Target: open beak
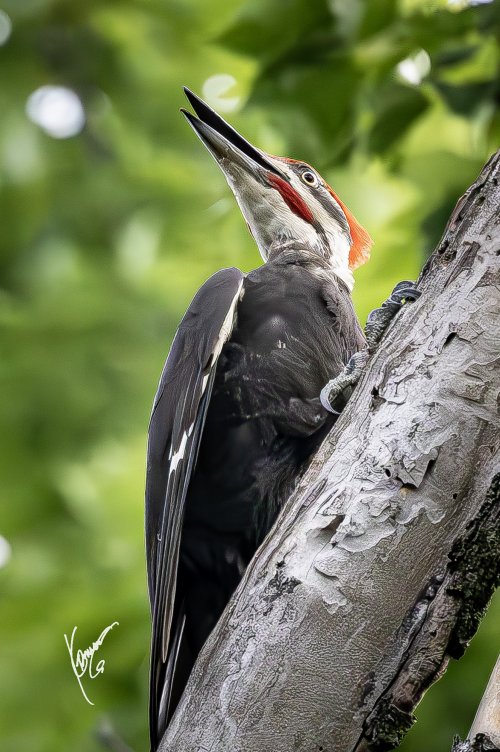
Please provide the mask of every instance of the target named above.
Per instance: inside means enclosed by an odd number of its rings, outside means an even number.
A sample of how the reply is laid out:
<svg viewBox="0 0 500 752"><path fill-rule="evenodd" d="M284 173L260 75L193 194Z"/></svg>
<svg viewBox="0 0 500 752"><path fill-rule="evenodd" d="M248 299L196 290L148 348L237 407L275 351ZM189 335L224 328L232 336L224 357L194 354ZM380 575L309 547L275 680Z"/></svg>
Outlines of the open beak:
<svg viewBox="0 0 500 752"><path fill-rule="evenodd" d="M231 126L202 100L185 86L184 88L185 93L197 116L182 108L181 110L198 136L216 160L223 171L227 175L231 173L233 168L242 169L260 182L268 184L267 175L271 173L289 182L289 177L273 163L267 155L254 147Z"/></svg>

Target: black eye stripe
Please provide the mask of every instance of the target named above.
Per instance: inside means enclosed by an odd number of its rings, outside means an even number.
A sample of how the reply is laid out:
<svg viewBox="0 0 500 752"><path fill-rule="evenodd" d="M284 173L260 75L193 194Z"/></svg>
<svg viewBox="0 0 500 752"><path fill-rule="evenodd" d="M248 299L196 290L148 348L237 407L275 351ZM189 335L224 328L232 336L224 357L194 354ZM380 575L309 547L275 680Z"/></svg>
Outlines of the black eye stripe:
<svg viewBox="0 0 500 752"><path fill-rule="evenodd" d="M299 178L303 178L304 173L309 172L314 175L317 182L314 186L308 186L314 189L314 197L323 207L337 222L348 238L351 239L350 228L345 215L341 208L325 188L324 183L321 177L315 173L313 169L306 163L294 165L292 168Z"/></svg>
<svg viewBox="0 0 500 752"><path fill-rule="evenodd" d="M315 193L315 197L316 199L330 215L331 217L335 219L348 238L351 239L350 228L345 215L342 209L327 191L322 190Z"/></svg>

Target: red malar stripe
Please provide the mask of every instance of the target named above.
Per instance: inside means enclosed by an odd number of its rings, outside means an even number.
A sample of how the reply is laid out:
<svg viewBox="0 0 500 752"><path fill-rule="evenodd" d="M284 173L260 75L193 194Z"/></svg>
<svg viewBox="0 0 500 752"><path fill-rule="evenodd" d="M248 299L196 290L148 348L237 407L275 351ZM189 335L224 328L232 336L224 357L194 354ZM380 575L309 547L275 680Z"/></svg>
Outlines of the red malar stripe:
<svg viewBox="0 0 500 752"><path fill-rule="evenodd" d="M275 175L269 173L268 178L269 181L278 191L291 211L309 223L313 223L313 214L305 202L295 190L286 181Z"/></svg>

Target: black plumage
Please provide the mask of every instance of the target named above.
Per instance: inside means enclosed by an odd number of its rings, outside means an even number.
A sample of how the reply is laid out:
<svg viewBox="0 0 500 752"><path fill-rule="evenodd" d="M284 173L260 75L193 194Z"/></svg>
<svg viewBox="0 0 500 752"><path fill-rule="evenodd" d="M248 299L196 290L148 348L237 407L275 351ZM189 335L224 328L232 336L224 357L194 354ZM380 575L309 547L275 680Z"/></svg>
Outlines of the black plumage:
<svg viewBox="0 0 500 752"><path fill-rule="evenodd" d="M362 348L365 341L353 310L349 292L319 255L287 242L263 266L245 276L236 269L226 269L211 277L196 295L180 325L162 375L150 423L146 501L146 534L149 586L153 617L150 701L152 748L156 747L184 687L195 658L241 578L246 567L310 457L336 419L320 405L319 394L326 382L340 372L352 354Z"/></svg>

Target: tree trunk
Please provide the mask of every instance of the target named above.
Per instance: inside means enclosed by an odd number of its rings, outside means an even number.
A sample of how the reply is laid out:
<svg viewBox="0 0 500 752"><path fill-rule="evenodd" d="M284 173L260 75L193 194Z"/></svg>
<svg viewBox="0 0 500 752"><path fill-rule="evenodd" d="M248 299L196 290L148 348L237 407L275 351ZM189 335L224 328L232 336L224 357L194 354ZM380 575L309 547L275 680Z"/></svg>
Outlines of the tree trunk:
<svg viewBox="0 0 500 752"><path fill-rule="evenodd" d="M469 738L473 738L480 733L487 735L491 741L496 747L500 747L500 656L499 656L490 678L469 733Z"/></svg>
<svg viewBox="0 0 500 752"><path fill-rule="evenodd" d="M242 582L199 657L179 707L159 748L164 752L358 752L395 747L414 720L412 712L426 688L444 672L449 658L461 656L500 577L500 476L498 414L500 336L499 151L457 205L440 244L423 269L419 282L422 298L404 308L391 325L351 400L248 568Z"/></svg>
<svg viewBox="0 0 500 752"><path fill-rule="evenodd" d="M459 738L455 739L452 752L500 752L500 656L499 656L479 706L466 742L461 742Z"/></svg>

